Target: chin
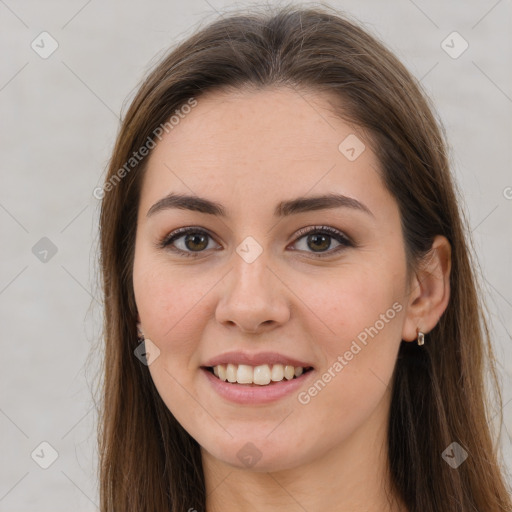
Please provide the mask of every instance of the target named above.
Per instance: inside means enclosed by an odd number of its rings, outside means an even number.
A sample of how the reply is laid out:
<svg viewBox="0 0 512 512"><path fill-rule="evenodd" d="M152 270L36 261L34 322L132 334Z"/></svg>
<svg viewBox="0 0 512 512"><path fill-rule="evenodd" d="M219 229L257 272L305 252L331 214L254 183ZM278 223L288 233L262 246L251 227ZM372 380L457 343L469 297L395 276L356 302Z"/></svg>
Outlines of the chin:
<svg viewBox="0 0 512 512"><path fill-rule="evenodd" d="M284 446L282 442L277 445L264 439L252 441L246 435L245 439L232 440L228 443L218 444L207 450L211 456L223 463L237 469L243 469L259 473L275 472L292 469L304 463L304 449L302 446L300 454L292 445Z"/></svg>

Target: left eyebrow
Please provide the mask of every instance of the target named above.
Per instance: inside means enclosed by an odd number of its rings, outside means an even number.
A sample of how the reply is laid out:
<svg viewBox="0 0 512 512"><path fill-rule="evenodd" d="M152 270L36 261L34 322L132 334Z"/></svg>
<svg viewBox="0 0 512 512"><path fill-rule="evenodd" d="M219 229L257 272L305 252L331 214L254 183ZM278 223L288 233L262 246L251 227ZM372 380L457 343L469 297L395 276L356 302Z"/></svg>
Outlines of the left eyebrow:
<svg viewBox="0 0 512 512"><path fill-rule="evenodd" d="M370 209L358 200L344 195L331 193L331 194L309 197L301 197L291 200L283 201L278 204L274 211L274 217L284 217L305 212L344 207L360 211L374 216ZM225 209L220 203L196 196L171 193L153 204L147 213L147 217L151 216L160 211L168 209L183 209L218 216L224 218L228 216Z"/></svg>

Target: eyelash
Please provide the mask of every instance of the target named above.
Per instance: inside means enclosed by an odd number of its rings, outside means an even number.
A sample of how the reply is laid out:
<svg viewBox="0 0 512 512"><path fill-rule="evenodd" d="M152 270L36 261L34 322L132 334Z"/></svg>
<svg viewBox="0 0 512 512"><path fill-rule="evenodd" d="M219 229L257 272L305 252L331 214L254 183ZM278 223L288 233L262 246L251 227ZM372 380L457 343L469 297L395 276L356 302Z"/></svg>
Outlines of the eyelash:
<svg viewBox="0 0 512 512"><path fill-rule="evenodd" d="M297 237L296 242L307 235L314 234L323 234L333 238L341 244L333 250L329 250L321 253L316 253L312 252L313 256L319 258L331 256L346 248L356 246L351 240L341 232L329 226L312 226L314 227L303 228L297 232ZM204 250L195 252L184 251L170 245L175 241L190 233L197 234L202 234L212 238L210 234L203 229L191 227L186 227L177 230L164 237L158 244L159 249L163 249L167 248L181 255L188 257L199 257Z"/></svg>

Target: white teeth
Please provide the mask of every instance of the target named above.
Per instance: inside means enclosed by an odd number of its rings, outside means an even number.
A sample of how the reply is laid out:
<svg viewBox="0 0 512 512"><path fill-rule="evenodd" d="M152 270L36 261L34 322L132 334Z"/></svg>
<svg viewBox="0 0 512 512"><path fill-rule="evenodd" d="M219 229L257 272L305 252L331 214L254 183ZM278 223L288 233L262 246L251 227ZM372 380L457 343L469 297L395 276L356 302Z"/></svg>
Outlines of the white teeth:
<svg viewBox="0 0 512 512"><path fill-rule="evenodd" d="M213 368L213 372L220 380L232 383L246 384L267 385L273 382L278 382L284 379L290 380L295 377L299 377L304 373L304 368L287 365L278 364L270 365L266 364L253 367L249 365L236 365L231 363L226 365L218 365Z"/></svg>
<svg viewBox="0 0 512 512"><path fill-rule="evenodd" d="M218 370L218 376L221 380L226 381L227 379L226 372L227 374L225 365L218 365L218 366L213 369L217 368Z"/></svg>
<svg viewBox="0 0 512 512"><path fill-rule="evenodd" d="M284 367L284 376L287 380L291 380L294 376L294 367L288 365Z"/></svg>
<svg viewBox="0 0 512 512"><path fill-rule="evenodd" d="M284 368L282 364L275 364L274 366L273 364L271 376L272 381L279 381L283 380L284 376Z"/></svg>
<svg viewBox="0 0 512 512"><path fill-rule="evenodd" d="M237 382L243 384L249 384L253 382L253 369L251 366L245 365L238 365L237 376Z"/></svg>
<svg viewBox="0 0 512 512"><path fill-rule="evenodd" d="M228 364L226 370L226 375L227 381L231 382L232 383L237 381L237 366L232 364Z"/></svg>
<svg viewBox="0 0 512 512"><path fill-rule="evenodd" d="M260 385L266 385L270 383L271 379L271 373L269 365L261 365L254 368L253 383Z"/></svg>

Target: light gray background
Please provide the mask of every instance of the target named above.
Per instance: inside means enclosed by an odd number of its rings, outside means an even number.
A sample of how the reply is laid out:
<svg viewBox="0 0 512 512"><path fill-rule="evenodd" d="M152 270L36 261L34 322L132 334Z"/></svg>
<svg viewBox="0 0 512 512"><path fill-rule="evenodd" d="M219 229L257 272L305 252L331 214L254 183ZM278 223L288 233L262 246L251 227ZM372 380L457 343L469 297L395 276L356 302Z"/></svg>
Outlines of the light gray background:
<svg viewBox="0 0 512 512"><path fill-rule="evenodd" d="M198 27L233 7L249 4L213 0L173 1L34 1L0 0L0 32L2 55L0 74L1 177L0 198L1 246L0 299L3 353L0 377L0 511L95 511L98 503L97 481L96 418L91 397L98 357L86 358L99 335L101 322L101 294L97 284L97 227L99 203L91 193L101 182L118 127L119 117L154 58ZM402 0L392 2L349 0L329 3L364 21L368 29L382 38L420 80L434 102L446 128L451 147L454 170L462 192L478 258L481 263L503 389L505 423L500 441L509 471L512 466L512 350L512 260L512 177L511 170L512 80L511 0L434 2ZM457 59L450 58L440 43L455 30L469 43L469 48ZM40 468L30 454L45 440L58 451L58 459L47 469ZM60 46L45 60L30 47L42 31L48 31ZM42 237L49 237L58 251L44 263L31 250Z"/></svg>

